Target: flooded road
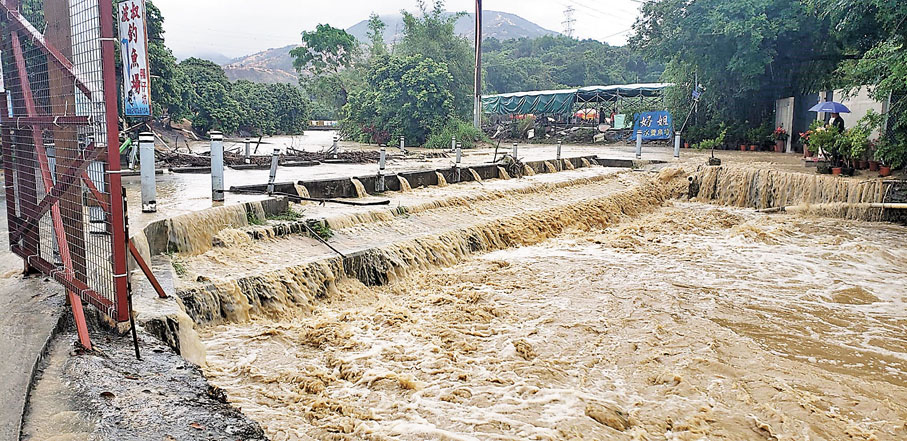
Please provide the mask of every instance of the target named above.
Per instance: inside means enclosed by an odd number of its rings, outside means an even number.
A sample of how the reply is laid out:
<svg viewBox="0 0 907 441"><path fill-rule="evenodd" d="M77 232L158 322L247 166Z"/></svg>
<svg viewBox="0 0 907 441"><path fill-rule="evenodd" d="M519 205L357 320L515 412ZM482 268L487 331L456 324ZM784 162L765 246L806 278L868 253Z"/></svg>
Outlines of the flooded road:
<svg viewBox="0 0 907 441"><path fill-rule="evenodd" d="M354 280L338 280L334 291L304 311L199 329L208 352L206 374L212 383L226 390L231 402L260 423L272 439L458 440L599 439L678 440L719 439L837 440L841 439L892 440L907 439L907 290L907 228L883 224L755 213L749 210L676 202L603 230L571 231L535 245L477 255L451 267L412 272L389 286L367 287Z"/></svg>

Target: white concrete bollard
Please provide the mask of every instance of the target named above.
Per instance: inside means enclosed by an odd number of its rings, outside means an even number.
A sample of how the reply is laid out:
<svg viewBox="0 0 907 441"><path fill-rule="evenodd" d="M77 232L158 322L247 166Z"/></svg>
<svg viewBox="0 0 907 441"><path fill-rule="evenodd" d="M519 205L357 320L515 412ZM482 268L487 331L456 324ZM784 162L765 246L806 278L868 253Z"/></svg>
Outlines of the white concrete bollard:
<svg viewBox="0 0 907 441"><path fill-rule="evenodd" d="M518 157L518 143L513 143L513 158L516 160Z"/></svg>
<svg viewBox="0 0 907 441"><path fill-rule="evenodd" d="M331 154L336 158L340 151L339 150L339 136L335 135L333 137L331 150Z"/></svg>
<svg viewBox="0 0 907 441"><path fill-rule="evenodd" d="M636 140L636 159L641 159L642 153L642 142L643 138L642 131L638 131L637 133Z"/></svg>
<svg viewBox="0 0 907 441"><path fill-rule="evenodd" d="M378 178L376 184L376 191L380 193L385 191L386 187L385 177L386 159L386 149L382 146L380 150L379 161L379 165ZM401 146L402 148L403 137L401 137Z"/></svg>
<svg viewBox="0 0 907 441"><path fill-rule="evenodd" d="M279 164L280 149L276 148L273 150L270 171L269 181L267 189L267 192L270 196L274 191L274 186L276 178L277 169Z"/></svg>
<svg viewBox="0 0 907 441"><path fill-rule="evenodd" d="M142 211L148 213L156 212L156 187L155 164L154 135L148 132L144 132L139 134L139 150L141 173L141 183Z"/></svg>
<svg viewBox="0 0 907 441"><path fill-rule="evenodd" d="M461 169L462 151L460 143L456 143L455 148L455 162L457 182L461 182Z"/></svg>
<svg viewBox="0 0 907 441"><path fill-rule="evenodd" d="M247 164L251 163L251 140L247 138L244 142L245 142L244 158L244 162Z"/></svg>
<svg viewBox="0 0 907 441"><path fill-rule="evenodd" d="M210 152L211 162L212 194L212 201L217 202L222 202L225 200L224 187L224 155L223 134L218 131L210 132L211 146Z"/></svg>
<svg viewBox="0 0 907 441"><path fill-rule="evenodd" d="M679 160L680 156L681 134L681 133L676 131L675 135L674 146L674 158Z"/></svg>
<svg viewBox="0 0 907 441"><path fill-rule="evenodd" d="M451 150L455 150L457 146L456 137L454 136L452 136L451 141Z"/></svg>

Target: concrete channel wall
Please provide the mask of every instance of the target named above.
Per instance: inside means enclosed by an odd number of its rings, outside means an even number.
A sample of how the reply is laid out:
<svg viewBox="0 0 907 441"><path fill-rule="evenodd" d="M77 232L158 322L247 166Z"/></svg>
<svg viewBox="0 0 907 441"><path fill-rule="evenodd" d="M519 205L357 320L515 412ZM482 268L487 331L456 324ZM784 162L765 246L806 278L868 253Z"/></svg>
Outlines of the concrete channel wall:
<svg viewBox="0 0 907 441"><path fill-rule="evenodd" d="M407 180L412 188L435 186L439 183L438 174L441 174L447 183L470 182L475 179L469 171L473 170L483 180L500 178L499 164L484 164L461 168L458 181L456 167L441 169L396 173L385 175L385 187L387 191L400 191L400 176ZM297 195L297 185L304 186L312 198L322 199L341 198L357 198L356 190L350 178L319 180L275 183L275 192ZM585 167L583 160L606 167L633 168L661 161L639 161L619 159L601 159L594 156L561 159L562 162L569 161L573 168ZM363 186L369 195L380 195L376 190L379 177L375 174L355 177ZM549 173L545 162L549 163L562 170L567 167L562 163L559 168L555 159L547 161L531 161L526 163L536 174ZM234 186L229 190L237 192L265 192L267 184L259 185Z"/></svg>

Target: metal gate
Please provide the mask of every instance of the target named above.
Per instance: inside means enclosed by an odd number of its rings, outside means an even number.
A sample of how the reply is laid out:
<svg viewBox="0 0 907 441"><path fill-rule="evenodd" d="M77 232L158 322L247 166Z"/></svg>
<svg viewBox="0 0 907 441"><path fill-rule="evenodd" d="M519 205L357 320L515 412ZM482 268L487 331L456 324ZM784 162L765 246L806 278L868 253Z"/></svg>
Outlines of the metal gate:
<svg viewBox="0 0 907 441"><path fill-rule="evenodd" d="M124 199L121 185L118 131L115 46L112 1L105 0L0 0L0 25L2 29L2 59L4 90L0 99L6 106L0 112L2 131L2 153L11 251L24 259L27 269L38 270L65 286L73 307L83 344L89 345L79 298L120 323L129 320Z"/></svg>

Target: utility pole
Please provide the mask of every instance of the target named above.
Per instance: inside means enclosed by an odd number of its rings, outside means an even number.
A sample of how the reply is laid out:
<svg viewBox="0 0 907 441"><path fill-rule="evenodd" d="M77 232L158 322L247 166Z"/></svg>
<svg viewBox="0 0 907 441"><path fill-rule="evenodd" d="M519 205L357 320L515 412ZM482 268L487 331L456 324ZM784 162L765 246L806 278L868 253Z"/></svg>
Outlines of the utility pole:
<svg viewBox="0 0 907 441"><path fill-rule="evenodd" d="M565 33L566 37L573 38L574 34L574 24L576 20L574 18L575 8L572 6L568 6L564 12L565 20L562 24L564 25Z"/></svg>
<svg viewBox="0 0 907 441"><path fill-rule="evenodd" d="M475 81L474 88L475 92L474 101L474 127L481 130L482 124L482 55L481 51L482 39L482 0L476 0L476 10L475 14L476 18L475 39Z"/></svg>

